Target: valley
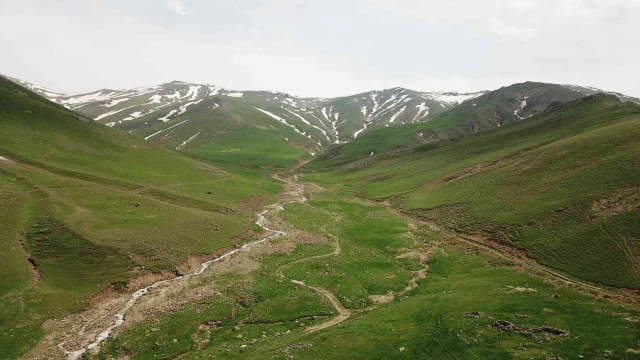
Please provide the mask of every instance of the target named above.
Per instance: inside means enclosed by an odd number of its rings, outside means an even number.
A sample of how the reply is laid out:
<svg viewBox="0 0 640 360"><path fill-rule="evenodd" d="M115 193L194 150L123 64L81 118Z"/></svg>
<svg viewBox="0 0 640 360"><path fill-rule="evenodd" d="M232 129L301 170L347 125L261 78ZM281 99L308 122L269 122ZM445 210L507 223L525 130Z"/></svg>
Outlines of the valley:
<svg viewBox="0 0 640 360"><path fill-rule="evenodd" d="M447 359L470 358L546 359L563 358L636 358L640 352L640 302L639 161L640 104L584 87L527 82L480 93L428 93L396 88L333 99L306 99L275 92L251 92L177 82L146 88L71 95L0 77L0 237L5 250L0 278L0 357L34 359L189 359L212 358L277 359Z"/></svg>

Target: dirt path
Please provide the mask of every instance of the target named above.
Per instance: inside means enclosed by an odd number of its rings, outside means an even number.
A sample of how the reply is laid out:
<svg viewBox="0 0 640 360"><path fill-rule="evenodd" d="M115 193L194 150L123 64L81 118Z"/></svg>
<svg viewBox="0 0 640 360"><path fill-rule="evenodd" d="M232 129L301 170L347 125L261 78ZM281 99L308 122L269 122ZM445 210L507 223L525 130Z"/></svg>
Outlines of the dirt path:
<svg viewBox="0 0 640 360"><path fill-rule="evenodd" d="M102 342L111 336L113 331L124 324L127 313L135 306L139 299L149 294L165 292L169 288L184 286L189 278L195 277L203 273L213 264L221 261L238 253L259 245L271 239L288 235L285 231L270 229L265 223L267 213L282 211L287 203L303 202L307 200L304 196L304 186L296 177L285 179L274 174L275 178L285 183L285 190L279 195L280 201L265 207L263 211L256 215L258 219L255 223L270 234L267 236L232 250L228 251L209 261L204 262L192 273L168 279L163 279L155 282L134 292L127 301L108 306L102 311L90 310L84 315L76 316L69 318L78 323L71 325L70 329L79 329L64 335L63 340L57 344L57 348L61 351L67 359L74 360L83 356L86 352L99 347ZM85 333L88 327L94 328L92 332L93 336ZM101 329L94 329L104 323ZM111 322L107 321L109 318L113 319ZM69 347L76 348L70 351ZM68 343L74 344L69 346Z"/></svg>
<svg viewBox="0 0 640 360"><path fill-rule="evenodd" d="M326 290L307 285L302 281L295 280L291 280L291 282L308 288L313 290L326 297L331 303L338 312L338 316L335 317L323 323L307 328L306 331L308 333L314 332L323 329L336 325L348 319L351 315L351 311L343 307L339 300L330 292Z"/></svg>
<svg viewBox="0 0 640 360"><path fill-rule="evenodd" d="M538 273L543 273L551 277L567 284L575 285L582 289L587 291L594 290L602 294L606 294L612 299L618 298L623 299L625 303L637 304L637 298L626 294L613 292L607 289L592 285L569 278L569 277L542 266L532 260L528 261L512 255L496 247L486 243L466 237L462 235L448 231L431 222L420 220L406 214L387 201L370 201L373 203L386 206L391 211L395 214L429 227L433 231L437 232L491 252L496 255L514 262L523 267L534 271ZM369 201L367 198L362 200Z"/></svg>

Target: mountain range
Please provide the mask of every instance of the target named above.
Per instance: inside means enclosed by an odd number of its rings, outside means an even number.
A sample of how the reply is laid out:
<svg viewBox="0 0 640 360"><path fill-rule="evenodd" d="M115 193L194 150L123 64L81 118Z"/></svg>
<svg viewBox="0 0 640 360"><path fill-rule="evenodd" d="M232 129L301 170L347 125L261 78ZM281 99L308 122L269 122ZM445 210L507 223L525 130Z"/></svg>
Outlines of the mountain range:
<svg viewBox="0 0 640 360"><path fill-rule="evenodd" d="M259 156L265 166L282 166L295 162L297 158L309 158L339 144L348 143L375 130L406 124L424 124L438 118L455 116L458 123L454 129L448 126L447 133L422 132L420 125L410 139L419 142L472 133L521 120L546 110L551 104L569 101L603 91L589 87L528 82L490 91L470 93L448 92L423 92L400 88L393 88L334 98L300 98L282 92L260 91L237 91L214 85L189 83L178 81L135 89L103 89L81 94L71 94L49 89L17 79L12 80L56 103L83 114L103 124L141 136L148 140L189 154L194 157L228 163L251 163ZM624 100L640 102L640 99L616 93L611 93ZM373 148L368 153L386 150Z"/></svg>

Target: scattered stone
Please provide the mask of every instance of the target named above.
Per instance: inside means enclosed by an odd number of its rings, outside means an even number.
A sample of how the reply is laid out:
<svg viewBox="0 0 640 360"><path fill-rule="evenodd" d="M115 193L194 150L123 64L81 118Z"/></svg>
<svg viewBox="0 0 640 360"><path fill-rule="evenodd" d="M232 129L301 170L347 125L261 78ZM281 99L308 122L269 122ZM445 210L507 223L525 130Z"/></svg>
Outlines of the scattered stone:
<svg viewBox="0 0 640 360"><path fill-rule="evenodd" d="M208 191L205 193L211 195L212 193L212 191Z"/></svg>
<svg viewBox="0 0 640 360"><path fill-rule="evenodd" d="M491 328L497 329L501 331L519 331L520 329L519 327L507 321L502 320L498 320L491 324Z"/></svg>
<svg viewBox="0 0 640 360"><path fill-rule="evenodd" d="M475 312L466 312L465 314L467 317L480 318L484 316L485 315L481 312L477 312L473 311Z"/></svg>
<svg viewBox="0 0 640 360"><path fill-rule="evenodd" d="M237 325L233 327L233 331L240 331L240 327Z"/></svg>
<svg viewBox="0 0 640 360"><path fill-rule="evenodd" d="M331 274L331 273L335 271L333 268L329 268L325 270L318 274L320 276L327 276Z"/></svg>
<svg viewBox="0 0 640 360"><path fill-rule="evenodd" d="M560 295L558 294L554 294L554 298L557 298L555 299L560 298Z"/></svg>
<svg viewBox="0 0 640 360"><path fill-rule="evenodd" d="M502 331L511 331L516 332L524 336L535 339L539 339L535 334L544 333L553 335L557 337L565 336L569 333L563 330L554 328L547 326L541 326L534 328L521 327L507 321L502 320L498 320L493 323L490 326L495 329ZM550 340L550 338L543 336L540 340L545 341Z"/></svg>
<svg viewBox="0 0 640 360"><path fill-rule="evenodd" d="M400 347L399 350L400 352L404 352L405 348L406 347Z"/></svg>
<svg viewBox="0 0 640 360"><path fill-rule="evenodd" d="M136 203L135 206L137 208L141 207L141 203Z"/></svg>
<svg viewBox="0 0 640 360"><path fill-rule="evenodd" d="M286 347L279 351L289 356L290 355L289 352L291 349L306 349L312 347L313 345L309 343L295 343L297 344L293 344Z"/></svg>
<svg viewBox="0 0 640 360"><path fill-rule="evenodd" d="M243 352L246 350L247 346L248 345L241 345L240 347L240 351Z"/></svg>
<svg viewBox="0 0 640 360"><path fill-rule="evenodd" d="M236 339L241 339L244 337L242 336L244 335L240 334L236 336Z"/></svg>

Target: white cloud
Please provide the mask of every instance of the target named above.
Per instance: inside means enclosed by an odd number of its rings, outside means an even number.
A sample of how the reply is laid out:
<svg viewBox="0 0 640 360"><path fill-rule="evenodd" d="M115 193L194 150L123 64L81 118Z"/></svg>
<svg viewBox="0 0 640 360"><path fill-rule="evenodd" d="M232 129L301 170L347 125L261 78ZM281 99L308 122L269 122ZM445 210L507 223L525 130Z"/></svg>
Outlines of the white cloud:
<svg viewBox="0 0 640 360"><path fill-rule="evenodd" d="M638 96L640 92L640 74L637 63L640 47L629 45L629 37L640 32L640 0L634 0L539 0L396 0L328 0L320 1L290 0L274 1L254 0L232 1L224 0L188 1L168 1L179 13L190 14L189 21L177 16L167 16L168 10L157 0L137 0L150 6L126 6L119 1L100 1L0 0L0 48L12 50L0 57L0 72L62 91L81 92L104 88L134 87L176 80L210 83L240 90L263 89L281 91L297 95L330 97L399 86L425 91L449 90L468 91L491 89L517 82L531 80L588 85ZM339 3L339 14L334 11Z"/></svg>
<svg viewBox="0 0 640 360"><path fill-rule="evenodd" d="M491 25L490 32L496 35L504 40L516 40L527 41L532 39L538 36L539 32L537 28L531 27L520 27L509 24L506 24L499 20L494 18L490 19Z"/></svg>
<svg viewBox="0 0 640 360"><path fill-rule="evenodd" d="M170 10L178 14L183 16L191 14L193 12L180 0L166 0L165 3L166 7Z"/></svg>

